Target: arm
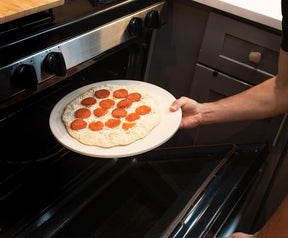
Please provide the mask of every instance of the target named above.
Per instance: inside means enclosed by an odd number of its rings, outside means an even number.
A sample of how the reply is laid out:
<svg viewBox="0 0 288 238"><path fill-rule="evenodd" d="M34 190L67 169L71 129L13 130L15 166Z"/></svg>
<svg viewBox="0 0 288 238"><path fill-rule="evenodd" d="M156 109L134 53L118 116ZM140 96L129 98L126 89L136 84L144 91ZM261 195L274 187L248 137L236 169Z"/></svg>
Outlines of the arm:
<svg viewBox="0 0 288 238"><path fill-rule="evenodd" d="M256 237L259 238L268 238L273 237L282 238L286 238L288 233L288 196L286 196L277 210L274 214L261 230L257 233Z"/></svg>
<svg viewBox="0 0 288 238"><path fill-rule="evenodd" d="M278 238L287 238L288 230L288 196L286 196L277 210L274 214L259 232L253 235L250 235L242 233L235 233L225 238Z"/></svg>
<svg viewBox="0 0 288 238"><path fill-rule="evenodd" d="M209 124L236 121L258 119L266 118L288 112L288 52L284 52L281 48L279 56L278 69L278 76L269 79L264 82L239 94L214 102L201 104L189 98L183 97L175 101L171 106L170 110L175 111L182 107L183 113L183 118L181 126L183 128L196 127L194 126Z"/></svg>

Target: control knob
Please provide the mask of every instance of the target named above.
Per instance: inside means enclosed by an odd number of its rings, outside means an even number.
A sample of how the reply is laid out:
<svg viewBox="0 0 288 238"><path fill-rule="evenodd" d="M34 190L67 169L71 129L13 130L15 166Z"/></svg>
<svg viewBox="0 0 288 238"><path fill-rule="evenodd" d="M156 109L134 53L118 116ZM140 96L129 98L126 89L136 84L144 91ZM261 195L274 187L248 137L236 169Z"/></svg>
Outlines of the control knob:
<svg viewBox="0 0 288 238"><path fill-rule="evenodd" d="M128 29L127 29L129 33L130 36L141 37L143 34L143 29L144 31L143 27L142 20L143 19L135 17L131 19L128 25Z"/></svg>
<svg viewBox="0 0 288 238"><path fill-rule="evenodd" d="M43 66L46 73L58 75L56 76L65 76L67 72L65 61L63 56L62 53L58 52L52 52L48 54L47 55L43 62Z"/></svg>
<svg viewBox="0 0 288 238"><path fill-rule="evenodd" d="M145 24L147 28L158 29L161 27L161 20L159 11L151 10L153 11L151 11L146 15L145 20Z"/></svg>
<svg viewBox="0 0 288 238"><path fill-rule="evenodd" d="M18 66L13 73L11 80L13 84L17 87L30 90L36 90L37 88L38 82L36 72L34 66L26 64L22 64Z"/></svg>

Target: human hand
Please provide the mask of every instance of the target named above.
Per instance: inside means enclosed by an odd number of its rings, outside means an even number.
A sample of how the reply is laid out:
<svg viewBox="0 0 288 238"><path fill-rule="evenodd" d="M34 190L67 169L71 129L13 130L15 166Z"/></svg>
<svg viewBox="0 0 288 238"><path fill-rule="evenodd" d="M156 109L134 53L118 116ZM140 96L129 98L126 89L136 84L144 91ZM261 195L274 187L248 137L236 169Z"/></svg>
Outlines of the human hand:
<svg viewBox="0 0 288 238"><path fill-rule="evenodd" d="M255 235L251 235L239 232L235 232L237 233L234 233L227 237L225 238L256 238L256 233Z"/></svg>
<svg viewBox="0 0 288 238"><path fill-rule="evenodd" d="M192 128L197 126L201 124L202 117L201 112L201 104L194 100L186 97L182 97L174 101L170 107L170 111L174 112L182 108L182 120L180 126L180 128Z"/></svg>

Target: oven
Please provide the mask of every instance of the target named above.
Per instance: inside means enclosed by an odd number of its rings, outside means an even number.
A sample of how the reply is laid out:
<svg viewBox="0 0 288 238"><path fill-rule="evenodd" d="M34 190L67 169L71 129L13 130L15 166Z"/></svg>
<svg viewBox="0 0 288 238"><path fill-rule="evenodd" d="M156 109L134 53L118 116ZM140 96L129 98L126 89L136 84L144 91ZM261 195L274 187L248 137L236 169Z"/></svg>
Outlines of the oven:
<svg viewBox="0 0 288 238"><path fill-rule="evenodd" d="M150 66L156 32L167 20L167 2L155 0L125 0L121 1L105 0L68 0L57 6L0 24L0 120L1 142L0 177L0 237L194 237L223 237L237 222L242 206L259 174L265 161L267 150L264 144L201 146L183 146L175 142L174 137L157 148L141 154L120 158L97 158L77 153L66 148L55 139L49 127L49 116L56 103L69 93L83 86L102 81L124 79L150 82L147 73Z"/></svg>

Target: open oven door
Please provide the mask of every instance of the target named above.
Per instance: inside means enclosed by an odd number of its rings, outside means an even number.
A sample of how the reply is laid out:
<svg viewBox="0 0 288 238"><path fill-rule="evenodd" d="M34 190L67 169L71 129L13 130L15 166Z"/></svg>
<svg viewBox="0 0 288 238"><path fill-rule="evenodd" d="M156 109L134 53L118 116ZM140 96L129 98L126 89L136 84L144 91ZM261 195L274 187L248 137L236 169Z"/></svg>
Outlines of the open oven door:
<svg viewBox="0 0 288 238"><path fill-rule="evenodd" d="M267 153L267 149L265 145L255 144L239 145L234 147L235 151L230 151L230 154L226 155L226 162L218 165L222 167L213 171L216 173L211 173L208 184L204 188L197 191L178 216L174 221L161 236L164 237L200 237L206 238L211 237L224 238L236 231L239 224L250 219L245 216L249 201L251 193L258 180L261 176L262 167L265 161ZM242 231L249 232L250 226L246 221L246 227L241 227ZM253 211L248 211L255 215L260 207L254 207ZM262 204L260 200L258 204Z"/></svg>

